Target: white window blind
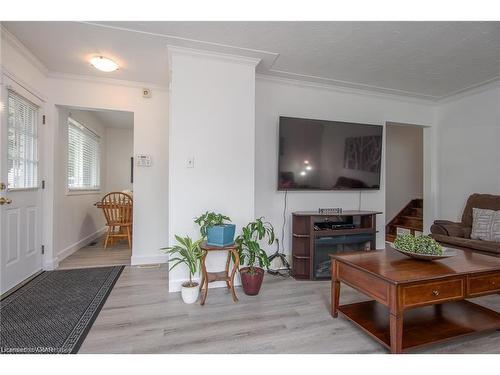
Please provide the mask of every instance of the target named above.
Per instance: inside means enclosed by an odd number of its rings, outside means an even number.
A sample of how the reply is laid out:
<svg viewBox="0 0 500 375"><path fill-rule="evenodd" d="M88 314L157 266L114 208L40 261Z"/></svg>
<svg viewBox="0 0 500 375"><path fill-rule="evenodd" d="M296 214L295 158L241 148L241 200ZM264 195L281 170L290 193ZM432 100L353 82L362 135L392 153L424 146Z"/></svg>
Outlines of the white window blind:
<svg viewBox="0 0 500 375"><path fill-rule="evenodd" d="M99 190L100 186L100 140L99 136L79 122L69 117L68 120L68 190Z"/></svg>
<svg viewBox="0 0 500 375"><path fill-rule="evenodd" d="M38 146L37 131L38 107L13 91L8 90L8 154L7 160L8 178L8 189L25 189L38 187Z"/></svg>

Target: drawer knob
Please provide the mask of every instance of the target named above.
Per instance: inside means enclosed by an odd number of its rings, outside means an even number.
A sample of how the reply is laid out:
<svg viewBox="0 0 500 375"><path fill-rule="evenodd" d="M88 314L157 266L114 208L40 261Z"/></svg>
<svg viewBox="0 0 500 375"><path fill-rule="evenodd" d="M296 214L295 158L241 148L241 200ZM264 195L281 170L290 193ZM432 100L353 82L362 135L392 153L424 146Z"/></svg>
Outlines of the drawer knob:
<svg viewBox="0 0 500 375"><path fill-rule="evenodd" d="M491 281L491 285L495 286L495 284L496 286L495 281Z"/></svg>
<svg viewBox="0 0 500 375"><path fill-rule="evenodd" d="M432 295L437 296L439 295L439 291L437 290L433 290L432 293Z"/></svg>

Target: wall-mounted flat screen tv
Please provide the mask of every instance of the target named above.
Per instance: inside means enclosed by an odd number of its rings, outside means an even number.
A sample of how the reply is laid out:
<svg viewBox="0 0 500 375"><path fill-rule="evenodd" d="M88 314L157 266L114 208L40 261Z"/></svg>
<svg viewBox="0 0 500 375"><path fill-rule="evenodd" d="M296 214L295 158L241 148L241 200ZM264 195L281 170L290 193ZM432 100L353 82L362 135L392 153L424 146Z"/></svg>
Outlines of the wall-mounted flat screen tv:
<svg viewBox="0 0 500 375"><path fill-rule="evenodd" d="M376 125L285 117L280 117L279 124L279 149L278 190L350 190L379 189L381 164L383 126Z"/></svg>

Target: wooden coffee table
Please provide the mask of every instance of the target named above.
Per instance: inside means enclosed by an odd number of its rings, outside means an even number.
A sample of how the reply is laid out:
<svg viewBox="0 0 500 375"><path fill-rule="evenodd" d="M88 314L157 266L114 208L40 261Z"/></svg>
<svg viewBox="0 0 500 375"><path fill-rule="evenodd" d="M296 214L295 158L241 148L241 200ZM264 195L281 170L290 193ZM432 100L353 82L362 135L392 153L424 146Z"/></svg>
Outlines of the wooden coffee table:
<svg viewBox="0 0 500 375"><path fill-rule="evenodd" d="M411 259L388 247L384 250L368 251L336 255L331 255L332 284L331 295L331 315L337 319L338 311L383 345L390 349L391 353L399 353L414 348L447 340L461 336L500 328L500 313L486 308L464 299L500 292L500 259L481 254L459 250L455 257L430 262ZM373 299L374 300L339 306L340 286L341 281Z"/></svg>

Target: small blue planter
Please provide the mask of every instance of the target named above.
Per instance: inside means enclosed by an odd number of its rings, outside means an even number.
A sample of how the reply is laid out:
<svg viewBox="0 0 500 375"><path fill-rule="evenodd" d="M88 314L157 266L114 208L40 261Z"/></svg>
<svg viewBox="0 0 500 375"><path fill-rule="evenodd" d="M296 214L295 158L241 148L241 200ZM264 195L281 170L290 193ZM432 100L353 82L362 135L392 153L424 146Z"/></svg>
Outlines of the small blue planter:
<svg viewBox="0 0 500 375"><path fill-rule="evenodd" d="M211 246L215 246L222 247L230 245L234 243L235 230L236 226L233 224L223 224L225 225L220 225L207 228L207 244Z"/></svg>

